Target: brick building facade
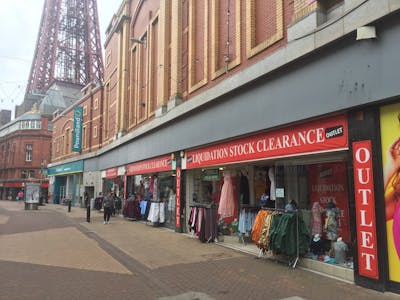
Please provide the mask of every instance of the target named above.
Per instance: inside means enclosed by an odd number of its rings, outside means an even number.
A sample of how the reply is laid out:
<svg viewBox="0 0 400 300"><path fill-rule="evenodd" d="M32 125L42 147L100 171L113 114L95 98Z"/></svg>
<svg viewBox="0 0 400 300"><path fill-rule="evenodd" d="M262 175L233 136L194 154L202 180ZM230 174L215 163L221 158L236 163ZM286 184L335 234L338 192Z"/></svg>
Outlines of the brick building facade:
<svg viewBox="0 0 400 300"><path fill-rule="evenodd" d="M31 112L25 114L10 122L0 128L0 198L14 200L20 190L24 190L26 183L36 183L41 185L41 193L43 197L47 196L48 181L46 175L47 165L50 161L51 156L50 154L51 150L52 131L50 121L50 117L42 115L37 112Z"/></svg>

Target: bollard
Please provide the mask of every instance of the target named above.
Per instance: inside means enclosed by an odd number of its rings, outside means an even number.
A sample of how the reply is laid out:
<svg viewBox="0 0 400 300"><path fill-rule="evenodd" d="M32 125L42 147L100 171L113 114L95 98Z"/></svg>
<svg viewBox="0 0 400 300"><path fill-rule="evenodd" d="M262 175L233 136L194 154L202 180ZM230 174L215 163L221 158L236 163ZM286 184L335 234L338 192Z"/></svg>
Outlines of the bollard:
<svg viewBox="0 0 400 300"><path fill-rule="evenodd" d="M91 204L87 205L87 209L86 220L89 224L90 222L90 205Z"/></svg>
<svg viewBox="0 0 400 300"><path fill-rule="evenodd" d="M68 212L71 212L71 202L73 201L69 200L68 203Z"/></svg>

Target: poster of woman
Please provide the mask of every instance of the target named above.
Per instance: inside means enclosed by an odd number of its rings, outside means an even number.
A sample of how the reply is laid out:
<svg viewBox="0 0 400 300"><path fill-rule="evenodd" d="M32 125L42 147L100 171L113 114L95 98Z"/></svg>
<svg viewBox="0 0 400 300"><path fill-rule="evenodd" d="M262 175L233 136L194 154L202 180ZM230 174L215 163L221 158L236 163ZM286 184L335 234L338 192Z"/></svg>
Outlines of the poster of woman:
<svg viewBox="0 0 400 300"><path fill-rule="evenodd" d="M393 281L400 282L400 103L396 103L382 108L380 112L381 118L381 136L382 152L383 172L385 199L386 222L387 232L388 255L389 269L389 279Z"/></svg>

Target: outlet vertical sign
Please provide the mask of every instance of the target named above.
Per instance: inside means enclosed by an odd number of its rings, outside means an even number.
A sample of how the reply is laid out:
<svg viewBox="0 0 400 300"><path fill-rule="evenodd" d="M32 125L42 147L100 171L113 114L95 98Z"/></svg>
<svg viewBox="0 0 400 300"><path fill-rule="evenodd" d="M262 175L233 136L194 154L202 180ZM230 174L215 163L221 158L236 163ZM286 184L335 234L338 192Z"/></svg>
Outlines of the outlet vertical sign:
<svg viewBox="0 0 400 300"><path fill-rule="evenodd" d="M177 167L176 170L176 213L175 220L176 224L175 224L177 229L180 229L181 225L181 217L180 219L181 211L181 167Z"/></svg>
<svg viewBox="0 0 400 300"><path fill-rule="evenodd" d="M372 149L370 140L366 140L352 143L353 151L354 177L355 200L356 208L357 238L358 251L359 273L360 275L375 279L379 278L378 271L377 242L376 233L375 203L372 160Z"/></svg>

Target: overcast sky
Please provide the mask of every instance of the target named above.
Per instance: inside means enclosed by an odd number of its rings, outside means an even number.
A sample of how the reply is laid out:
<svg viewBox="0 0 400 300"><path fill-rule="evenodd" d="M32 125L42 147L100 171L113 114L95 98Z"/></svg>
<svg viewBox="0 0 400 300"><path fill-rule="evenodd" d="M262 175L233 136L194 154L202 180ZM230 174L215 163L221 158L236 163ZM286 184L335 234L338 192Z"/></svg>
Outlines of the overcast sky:
<svg viewBox="0 0 400 300"><path fill-rule="evenodd" d="M24 96L37 39L42 11L45 0L1 0L0 17L0 110L7 109L12 110L12 120L14 117L14 108L16 104L21 104ZM104 46L104 33L113 15L117 10L122 2L122 0L97 0L101 38L101 45Z"/></svg>

